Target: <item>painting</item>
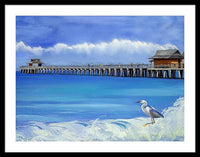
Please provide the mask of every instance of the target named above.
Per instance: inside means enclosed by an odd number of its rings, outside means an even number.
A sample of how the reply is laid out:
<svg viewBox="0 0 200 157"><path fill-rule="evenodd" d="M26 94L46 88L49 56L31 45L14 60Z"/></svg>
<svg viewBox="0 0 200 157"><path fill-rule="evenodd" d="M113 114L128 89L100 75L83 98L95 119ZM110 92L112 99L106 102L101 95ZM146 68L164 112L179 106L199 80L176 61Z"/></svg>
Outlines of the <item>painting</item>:
<svg viewBox="0 0 200 157"><path fill-rule="evenodd" d="M160 65L164 65L166 61L181 59L181 64L184 58L182 54L184 51L184 20L183 16L16 16L16 64L17 69L16 94L16 140L21 141L184 141L184 81L183 77L175 77L178 72L183 73L184 67L165 67L160 70L157 62L160 61ZM149 63L149 58L153 56L154 66ZM142 108L136 102L143 104ZM165 78L163 75L164 71L166 74ZM155 117L160 119L155 121ZM171 76L173 71L174 77ZM153 55L157 52L157 56Z"/></svg>

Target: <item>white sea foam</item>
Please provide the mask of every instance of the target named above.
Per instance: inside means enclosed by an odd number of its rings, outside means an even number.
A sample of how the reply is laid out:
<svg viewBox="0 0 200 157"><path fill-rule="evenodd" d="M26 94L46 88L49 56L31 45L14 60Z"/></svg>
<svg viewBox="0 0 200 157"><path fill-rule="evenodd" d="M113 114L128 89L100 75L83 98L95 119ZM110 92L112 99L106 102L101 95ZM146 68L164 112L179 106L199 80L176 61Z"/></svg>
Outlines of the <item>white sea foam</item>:
<svg viewBox="0 0 200 157"><path fill-rule="evenodd" d="M150 121L150 117L142 117L130 119L111 119L103 120L99 119L93 120L87 122L75 121L68 122L52 123L48 124L37 122L32 122L27 125L21 126L17 128L17 132L16 139L18 141L184 141L184 98L178 98L173 106L166 109L162 112L165 118L157 119L155 124L144 127L142 125Z"/></svg>

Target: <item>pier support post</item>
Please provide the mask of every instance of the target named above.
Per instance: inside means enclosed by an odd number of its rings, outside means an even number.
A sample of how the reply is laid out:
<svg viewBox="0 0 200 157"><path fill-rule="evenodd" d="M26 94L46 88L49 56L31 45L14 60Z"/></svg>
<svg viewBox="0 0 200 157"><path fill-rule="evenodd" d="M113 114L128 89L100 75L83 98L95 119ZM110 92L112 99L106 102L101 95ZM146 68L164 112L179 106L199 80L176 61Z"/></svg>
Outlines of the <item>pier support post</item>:
<svg viewBox="0 0 200 157"><path fill-rule="evenodd" d="M142 77L142 76L143 71L141 67L139 70L139 76Z"/></svg>
<svg viewBox="0 0 200 157"><path fill-rule="evenodd" d="M130 69L128 69L128 77L131 77L132 73L132 70Z"/></svg>
<svg viewBox="0 0 200 157"><path fill-rule="evenodd" d="M107 75L110 76L111 76L111 69L109 67Z"/></svg>
<svg viewBox="0 0 200 157"><path fill-rule="evenodd" d="M182 80L184 78L183 73L185 71L181 70L180 71Z"/></svg>
<svg viewBox="0 0 200 157"><path fill-rule="evenodd" d="M179 69L178 71L178 76L180 80L181 78L181 73Z"/></svg>
<svg viewBox="0 0 200 157"><path fill-rule="evenodd" d="M154 71L152 69L151 74L152 79L154 76Z"/></svg>
<svg viewBox="0 0 200 157"><path fill-rule="evenodd" d="M149 77L149 70L146 70L146 77Z"/></svg>
<svg viewBox="0 0 200 157"><path fill-rule="evenodd" d="M131 76L130 75L129 70L128 68L126 69L127 77Z"/></svg>
<svg viewBox="0 0 200 157"><path fill-rule="evenodd" d="M171 70L169 70L169 78L171 78Z"/></svg>
<svg viewBox="0 0 200 157"><path fill-rule="evenodd" d="M163 78L166 78L166 71L164 69L163 74Z"/></svg>
<svg viewBox="0 0 200 157"><path fill-rule="evenodd" d="M136 77L136 69L133 69L133 77Z"/></svg>
<svg viewBox="0 0 200 157"><path fill-rule="evenodd" d="M156 72L156 78L158 78L159 71L157 69Z"/></svg>
<svg viewBox="0 0 200 157"><path fill-rule="evenodd" d="M105 76L105 74L106 70L104 69L102 69L102 75Z"/></svg>
<svg viewBox="0 0 200 157"><path fill-rule="evenodd" d="M138 77L138 69L135 69L135 77Z"/></svg>
<svg viewBox="0 0 200 157"><path fill-rule="evenodd" d="M102 70L98 69L98 76L100 76L101 71Z"/></svg>
<svg viewBox="0 0 200 157"><path fill-rule="evenodd" d="M123 69L120 69L120 77L124 76L123 75Z"/></svg>
<svg viewBox="0 0 200 157"><path fill-rule="evenodd" d="M175 71L173 70L171 70L171 78L173 78L174 80L175 76Z"/></svg>
<svg viewBox="0 0 200 157"><path fill-rule="evenodd" d="M110 69L110 76L113 76L113 71L114 70Z"/></svg>

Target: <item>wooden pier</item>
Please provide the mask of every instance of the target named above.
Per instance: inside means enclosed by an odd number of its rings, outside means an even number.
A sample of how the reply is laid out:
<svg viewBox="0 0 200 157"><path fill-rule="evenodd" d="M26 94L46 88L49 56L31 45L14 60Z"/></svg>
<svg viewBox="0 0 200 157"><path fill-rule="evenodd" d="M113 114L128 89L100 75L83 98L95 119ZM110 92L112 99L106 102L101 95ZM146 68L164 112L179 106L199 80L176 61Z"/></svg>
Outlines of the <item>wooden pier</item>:
<svg viewBox="0 0 200 157"><path fill-rule="evenodd" d="M168 50L157 50L156 54L150 58L149 58L153 64L140 64L120 65L101 65L103 64L97 65L77 65L55 66L44 66L40 59L33 59L29 62L29 66L22 66L20 67L20 71L21 73L30 74L56 74L79 75L83 75L104 76L127 77L137 77L156 78L179 79L183 79L184 77L184 65L183 61L184 57L184 53L182 54L176 49L170 49Z"/></svg>
<svg viewBox="0 0 200 157"><path fill-rule="evenodd" d="M137 77L156 78L177 79L183 79L184 77L184 69L181 65L181 67L169 68L163 67L165 68L157 68L153 67L149 64L134 64L132 65L90 65L86 66L86 65L81 66L77 65L55 66L21 66L20 68L20 72L26 74L53 74L74 75L84 75L101 76L105 76L124 77Z"/></svg>

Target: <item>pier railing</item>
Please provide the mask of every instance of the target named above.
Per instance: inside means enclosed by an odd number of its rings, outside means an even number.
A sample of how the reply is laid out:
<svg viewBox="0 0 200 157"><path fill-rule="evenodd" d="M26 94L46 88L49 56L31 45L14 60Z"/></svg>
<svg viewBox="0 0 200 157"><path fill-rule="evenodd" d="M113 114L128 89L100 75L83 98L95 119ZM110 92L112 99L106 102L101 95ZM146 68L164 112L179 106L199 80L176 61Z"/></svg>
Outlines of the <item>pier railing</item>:
<svg viewBox="0 0 200 157"><path fill-rule="evenodd" d="M72 68L70 69L75 68L83 68L81 69L90 68L111 68L109 69L116 68L148 68L152 67L151 64L135 64L131 65L121 64L123 65L119 64L121 65L51 65L35 66L22 66L20 67L21 69L26 68L32 69L37 68Z"/></svg>

